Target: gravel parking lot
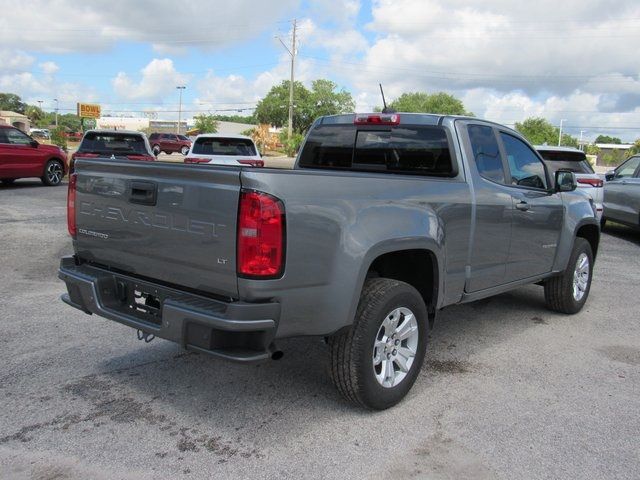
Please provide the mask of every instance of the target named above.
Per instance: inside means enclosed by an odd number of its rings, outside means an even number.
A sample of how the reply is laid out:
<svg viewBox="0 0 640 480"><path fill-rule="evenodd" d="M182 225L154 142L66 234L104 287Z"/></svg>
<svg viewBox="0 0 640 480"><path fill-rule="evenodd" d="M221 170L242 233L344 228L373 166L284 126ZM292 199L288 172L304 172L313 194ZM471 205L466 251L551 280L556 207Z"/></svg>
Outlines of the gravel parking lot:
<svg viewBox="0 0 640 480"><path fill-rule="evenodd" d="M139 342L132 329L69 308L58 299L65 286L56 276L59 257L72 251L66 232L65 187L42 188L39 181L20 181L11 187L0 187L0 244L4 252L0 268L0 400L0 477L49 479L280 478L343 478L507 479L578 478L637 479L640 471L640 329L636 304L640 293L640 235L623 228L609 228L604 235L589 302L580 314L568 317L545 310L541 287L530 286L490 299L442 311L436 324L422 373L407 399L394 409L378 413L364 412L342 401L329 381L326 345L314 338L282 342L283 360L254 366L230 364L186 351L167 341Z"/></svg>

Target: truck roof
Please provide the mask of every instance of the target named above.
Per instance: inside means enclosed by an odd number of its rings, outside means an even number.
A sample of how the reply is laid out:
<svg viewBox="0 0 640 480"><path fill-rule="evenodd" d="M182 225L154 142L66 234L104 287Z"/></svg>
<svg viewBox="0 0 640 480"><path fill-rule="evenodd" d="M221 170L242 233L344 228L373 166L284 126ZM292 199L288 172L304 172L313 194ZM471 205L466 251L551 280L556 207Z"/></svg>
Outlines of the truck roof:
<svg viewBox="0 0 640 480"><path fill-rule="evenodd" d="M445 119L460 120L465 120L480 121L484 123L495 125L501 128L505 128L512 131L521 136L521 134L515 130L500 123L476 117L465 115L447 115L428 113L402 112L386 113L389 115L399 115L401 118L401 123L409 123L417 125L441 125ZM353 123L356 115L386 115L380 112L362 112L358 113L352 113L346 114L330 115L318 118L317 124L339 124L344 123L346 124ZM409 122L405 122L408 117Z"/></svg>

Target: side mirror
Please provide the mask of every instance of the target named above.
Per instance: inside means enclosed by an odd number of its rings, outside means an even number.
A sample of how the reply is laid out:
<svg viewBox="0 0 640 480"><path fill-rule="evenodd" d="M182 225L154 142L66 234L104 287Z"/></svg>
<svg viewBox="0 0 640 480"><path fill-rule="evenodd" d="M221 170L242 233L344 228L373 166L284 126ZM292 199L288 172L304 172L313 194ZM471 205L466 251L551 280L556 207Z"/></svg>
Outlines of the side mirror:
<svg viewBox="0 0 640 480"><path fill-rule="evenodd" d="M39 145L39 143L35 140L31 140L30 145L33 148L37 148Z"/></svg>
<svg viewBox="0 0 640 480"><path fill-rule="evenodd" d="M608 181L613 180L615 176L615 170L612 170L605 173L605 179Z"/></svg>
<svg viewBox="0 0 640 480"><path fill-rule="evenodd" d="M568 192L576 190L577 186L577 180L575 175L572 171L566 170L558 170L555 174L555 178L556 192Z"/></svg>

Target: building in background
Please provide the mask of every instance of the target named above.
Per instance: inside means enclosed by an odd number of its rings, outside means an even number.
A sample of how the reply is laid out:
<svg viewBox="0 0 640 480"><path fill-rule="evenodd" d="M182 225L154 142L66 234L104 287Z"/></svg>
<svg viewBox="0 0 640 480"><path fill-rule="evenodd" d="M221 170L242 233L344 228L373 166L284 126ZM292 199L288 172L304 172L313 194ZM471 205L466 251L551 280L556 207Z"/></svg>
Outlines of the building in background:
<svg viewBox="0 0 640 480"><path fill-rule="evenodd" d="M16 112L10 111L0 111L0 124L6 125L10 125L15 127L28 134L30 130L30 121L28 117L22 114Z"/></svg>

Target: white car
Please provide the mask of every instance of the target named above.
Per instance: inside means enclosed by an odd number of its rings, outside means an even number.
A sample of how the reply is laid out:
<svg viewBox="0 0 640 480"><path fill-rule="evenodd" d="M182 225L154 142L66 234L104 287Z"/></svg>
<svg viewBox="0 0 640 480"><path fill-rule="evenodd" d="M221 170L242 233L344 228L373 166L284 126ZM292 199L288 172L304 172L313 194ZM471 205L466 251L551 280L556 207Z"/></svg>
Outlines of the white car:
<svg viewBox="0 0 640 480"><path fill-rule="evenodd" d="M254 142L250 137L239 135L209 134L202 134L197 136L191 147L189 152L184 159L184 163L199 164L232 165L263 167L264 163L258 151Z"/></svg>
<svg viewBox="0 0 640 480"><path fill-rule="evenodd" d="M551 146L544 145L535 147L548 167L552 178L554 178L556 171L560 169L567 169L574 172L578 183L578 187L582 189L592 197L597 210L597 217L599 221L602 217L603 211L604 190L603 186L604 182L600 176L596 174L588 161L584 152L575 148Z"/></svg>

